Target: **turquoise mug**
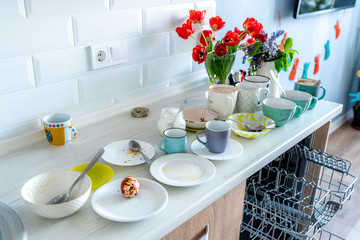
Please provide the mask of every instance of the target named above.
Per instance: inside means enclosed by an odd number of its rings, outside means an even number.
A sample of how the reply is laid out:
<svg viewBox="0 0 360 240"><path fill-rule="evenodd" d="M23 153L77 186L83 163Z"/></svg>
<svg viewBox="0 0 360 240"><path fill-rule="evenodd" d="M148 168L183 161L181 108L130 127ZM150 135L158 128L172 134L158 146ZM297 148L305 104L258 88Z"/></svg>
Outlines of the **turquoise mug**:
<svg viewBox="0 0 360 240"><path fill-rule="evenodd" d="M186 152L187 138L187 131L183 129L179 128L171 128L167 129L163 132L164 138L159 139L158 144L158 148L163 151L167 154L180 153L184 153ZM164 147L161 146L164 145Z"/></svg>
<svg viewBox="0 0 360 240"><path fill-rule="evenodd" d="M312 79L296 79L294 82L294 90L297 90L306 92L312 95L313 96L318 98L318 100L320 100L324 98L326 94L326 89L319 81ZM320 97L319 96L320 89L322 89L322 93ZM312 107L308 108L311 109L311 108Z"/></svg>
<svg viewBox="0 0 360 240"><path fill-rule="evenodd" d="M263 101L263 114L276 122L276 127L280 127L285 125L287 122L293 118L300 116L301 112L302 112L302 108L296 105L294 102L287 99L279 98L268 98Z"/></svg>
<svg viewBox="0 0 360 240"><path fill-rule="evenodd" d="M299 116L300 116L307 111L307 110L312 108L317 104L318 100L317 98L306 92L295 90L288 90L286 91L285 92L286 96L285 97L283 93L281 96L281 98L287 99L292 101L296 103L298 106L302 108L302 110Z"/></svg>

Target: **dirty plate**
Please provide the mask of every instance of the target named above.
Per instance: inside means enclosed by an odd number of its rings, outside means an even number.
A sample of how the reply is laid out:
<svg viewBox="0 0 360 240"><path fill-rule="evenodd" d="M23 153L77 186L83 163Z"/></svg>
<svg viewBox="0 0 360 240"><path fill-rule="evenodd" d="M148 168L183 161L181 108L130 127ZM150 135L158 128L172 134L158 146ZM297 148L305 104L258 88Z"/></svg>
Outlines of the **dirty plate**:
<svg viewBox="0 0 360 240"><path fill-rule="evenodd" d="M261 113L236 113L238 114L233 114L229 116L229 118L237 120L245 124L250 124L265 125L273 122L274 121L270 118L265 116ZM241 125L229 120L226 121L230 124L230 125L233 132L234 132L238 135L245 138L258 138L263 136L270 132L275 126L275 124L274 124L267 126L269 128L264 129L261 131L257 132L253 132L249 131L244 127Z"/></svg>
<svg viewBox="0 0 360 240"><path fill-rule="evenodd" d="M127 198L120 192L120 186L123 179L114 180L100 187L94 194L91 201L92 207L97 214L107 219L120 222L132 222L144 219L154 215L162 211L168 203L168 194L165 188L156 182L148 179L136 177L140 185L140 191L134 198Z"/></svg>
<svg viewBox="0 0 360 240"><path fill-rule="evenodd" d="M14 209L5 203L0 201L0 239L7 240L26 240L27 236L23 223L18 214Z"/></svg>
<svg viewBox="0 0 360 240"><path fill-rule="evenodd" d="M111 143L105 147L104 146L105 151L102 157L106 162L116 165L126 166L130 166L137 165L145 163L145 161L139 152L134 152L130 150L128 145L130 140L123 140ZM142 152L150 159L154 157L155 151L154 147L150 144L144 141L136 140L140 145Z"/></svg>
<svg viewBox="0 0 360 240"><path fill-rule="evenodd" d="M177 154L172 154L161 157L154 161L150 168L150 172L154 178L163 183L171 186L184 187L198 185L206 182L210 180L215 174L215 168L213 164L208 160L200 156L192 154L182 153Z"/></svg>
<svg viewBox="0 0 360 240"><path fill-rule="evenodd" d="M191 129L204 129L207 122L213 120L217 117L209 113L207 108L187 108L183 110L183 115L184 119L186 122L186 126Z"/></svg>
<svg viewBox="0 0 360 240"><path fill-rule="evenodd" d="M92 186L91 189L94 189L99 187L110 181L114 175L114 172L112 168L104 164L98 163L97 163L85 174L89 176L92 182ZM88 163L84 164L82 164L72 168L71 170L77 171L79 172L83 172L88 165Z"/></svg>

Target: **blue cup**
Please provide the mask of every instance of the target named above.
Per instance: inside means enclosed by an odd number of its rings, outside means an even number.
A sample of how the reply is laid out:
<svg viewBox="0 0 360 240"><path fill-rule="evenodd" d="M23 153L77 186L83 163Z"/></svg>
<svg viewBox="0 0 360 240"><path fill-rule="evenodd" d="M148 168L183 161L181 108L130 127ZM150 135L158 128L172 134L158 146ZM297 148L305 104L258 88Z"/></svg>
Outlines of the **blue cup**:
<svg viewBox="0 0 360 240"><path fill-rule="evenodd" d="M297 90L306 92L312 95L313 96L318 98L318 100L320 100L324 98L326 94L326 90L324 86L320 85L322 84L316 80L312 79L298 79L294 81L294 90ZM320 97L320 89L322 89L322 93ZM311 109L315 106L310 106L309 109Z"/></svg>
<svg viewBox="0 0 360 240"><path fill-rule="evenodd" d="M196 137L199 142L209 149L210 152L217 153L222 153L225 151L230 138L230 133L231 128L229 123L223 121L215 120L207 123L204 131L197 131L196 133ZM206 142L204 142L197 136L201 133L205 133Z"/></svg>
<svg viewBox="0 0 360 240"><path fill-rule="evenodd" d="M180 153L184 153L186 152L187 138L187 131L183 129L179 128L171 128L167 129L163 132L164 138L159 139L158 144L158 148L163 151L167 154ZM164 145L164 147L161 146Z"/></svg>

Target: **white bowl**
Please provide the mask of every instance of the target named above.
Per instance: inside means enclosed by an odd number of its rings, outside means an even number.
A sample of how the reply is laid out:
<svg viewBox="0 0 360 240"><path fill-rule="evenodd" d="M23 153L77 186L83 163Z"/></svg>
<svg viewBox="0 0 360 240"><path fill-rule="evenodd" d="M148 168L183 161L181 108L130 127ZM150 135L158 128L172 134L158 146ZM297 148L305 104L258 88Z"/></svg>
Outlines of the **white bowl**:
<svg viewBox="0 0 360 240"><path fill-rule="evenodd" d="M21 193L24 200L30 208L33 211L37 214L46 218L60 218L68 216L74 213L83 206L89 197L91 190L91 180L87 175L75 186L70 195L70 200L69 202L53 205L46 205L46 203L56 196L66 192L81 173L76 171L68 170L58 170L40 174L26 182L22 188Z"/></svg>

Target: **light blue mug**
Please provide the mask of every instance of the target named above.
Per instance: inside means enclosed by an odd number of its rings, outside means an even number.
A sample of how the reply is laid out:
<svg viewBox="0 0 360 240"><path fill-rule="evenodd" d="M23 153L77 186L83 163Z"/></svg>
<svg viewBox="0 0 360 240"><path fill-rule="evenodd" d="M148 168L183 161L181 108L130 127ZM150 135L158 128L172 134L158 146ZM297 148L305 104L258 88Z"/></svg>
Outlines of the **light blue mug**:
<svg viewBox="0 0 360 240"><path fill-rule="evenodd" d="M300 116L301 112L302 112L302 108L298 106L294 102L287 99L279 98L268 98L263 101L263 114L276 122L276 127L280 127L285 125L287 122L293 118Z"/></svg>
<svg viewBox="0 0 360 240"><path fill-rule="evenodd" d="M324 98L326 94L326 90L324 86L318 81L313 79L296 79L294 82L294 90L297 90L306 92L312 95L313 96L318 98L318 100L320 100ZM320 93L320 89L322 89L322 93L320 97L319 91ZM311 109L315 106L310 106L309 109Z"/></svg>
<svg viewBox="0 0 360 240"><path fill-rule="evenodd" d="M299 116L306 112L308 109L312 109L317 104L318 100L317 98L306 92L297 90L289 90L285 91L286 96L285 97L283 93L281 96L281 98L287 99L292 101L302 108L302 110Z"/></svg>
<svg viewBox="0 0 360 240"><path fill-rule="evenodd" d="M186 152L187 138L187 131L183 129L179 128L171 128L167 129L163 132L164 138L159 139L158 144L158 148L163 151L167 154L180 153L184 153ZM161 146L164 145L164 147Z"/></svg>

